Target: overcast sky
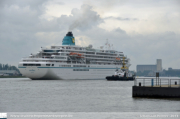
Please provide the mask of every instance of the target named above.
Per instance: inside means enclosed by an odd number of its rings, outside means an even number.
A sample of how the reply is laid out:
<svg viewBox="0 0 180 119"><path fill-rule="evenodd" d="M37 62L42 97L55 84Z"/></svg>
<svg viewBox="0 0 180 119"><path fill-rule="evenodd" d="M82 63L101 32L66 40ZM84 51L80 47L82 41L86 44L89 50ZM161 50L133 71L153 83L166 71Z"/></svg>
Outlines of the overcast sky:
<svg viewBox="0 0 180 119"><path fill-rule="evenodd" d="M72 30L76 40L76 44L82 46L88 46L90 43L95 48L105 44L106 38L113 45L115 50L122 51L131 61L131 65L130 70L136 70L136 64L155 64L157 59L162 59L163 70L171 67L175 69L180 68L180 0L97 0L31 0L0 0L0 63L9 64L17 66L22 57L28 56L32 53L37 53L40 49L40 47L48 47L52 45L61 45L63 38L69 30Z"/></svg>

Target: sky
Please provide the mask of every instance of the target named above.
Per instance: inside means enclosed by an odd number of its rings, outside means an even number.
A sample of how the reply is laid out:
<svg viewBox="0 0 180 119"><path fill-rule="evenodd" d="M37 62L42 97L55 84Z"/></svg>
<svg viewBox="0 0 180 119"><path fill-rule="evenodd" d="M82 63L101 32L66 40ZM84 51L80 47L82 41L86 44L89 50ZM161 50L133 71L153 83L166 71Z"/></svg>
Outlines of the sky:
<svg viewBox="0 0 180 119"><path fill-rule="evenodd" d="M121 51L129 58L131 63L130 70L136 70L136 65L145 64L156 64L156 59L162 59L162 68L167 70L170 66L174 69L180 69L180 0L97 0L31 0L0 0L0 55L1 53L0 63L18 66L18 62L20 62L21 58L29 56L32 52L34 54L40 51L40 47L49 47L52 45L61 45L64 37L68 31L72 31L76 41L76 45L83 46L93 45L93 48L98 48L106 43L107 38L110 44L113 44L113 48L116 50Z"/></svg>

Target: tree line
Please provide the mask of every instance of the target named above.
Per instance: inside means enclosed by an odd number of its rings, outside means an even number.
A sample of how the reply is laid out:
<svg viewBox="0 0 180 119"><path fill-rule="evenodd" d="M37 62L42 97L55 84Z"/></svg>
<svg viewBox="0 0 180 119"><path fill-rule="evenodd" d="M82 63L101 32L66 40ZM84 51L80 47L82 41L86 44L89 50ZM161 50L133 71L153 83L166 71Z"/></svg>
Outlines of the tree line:
<svg viewBox="0 0 180 119"><path fill-rule="evenodd" d="M19 73L20 73L19 69L15 66L13 66L6 64L1 64L0 62L0 70L15 70Z"/></svg>

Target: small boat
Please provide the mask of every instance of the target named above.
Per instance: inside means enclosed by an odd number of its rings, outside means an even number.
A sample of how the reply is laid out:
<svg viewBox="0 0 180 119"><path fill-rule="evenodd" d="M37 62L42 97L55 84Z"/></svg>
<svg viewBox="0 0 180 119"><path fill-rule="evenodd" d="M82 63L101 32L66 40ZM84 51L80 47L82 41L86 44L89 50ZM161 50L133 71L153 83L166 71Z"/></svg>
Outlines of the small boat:
<svg viewBox="0 0 180 119"><path fill-rule="evenodd" d="M128 73L128 68L125 58L122 59L122 64L123 64L119 71L117 70L119 69L116 69L115 74L111 76L107 76L106 79L109 81L131 81L135 80L135 74L131 75Z"/></svg>
<svg viewBox="0 0 180 119"><path fill-rule="evenodd" d="M126 72L126 71L119 70L121 71L116 70L115 73L115 74L116 75L108 76L105 78L109 81L133 81L135 78L135 74L131 76L128 76Z"/></svg>
<svg viewBox="0 0 180 119"><path fill-rule="evenodd" d="M112 75L114 76L108 76L105 78L109 81L134 81L135 77L122 77L116 76Z"/></svg>

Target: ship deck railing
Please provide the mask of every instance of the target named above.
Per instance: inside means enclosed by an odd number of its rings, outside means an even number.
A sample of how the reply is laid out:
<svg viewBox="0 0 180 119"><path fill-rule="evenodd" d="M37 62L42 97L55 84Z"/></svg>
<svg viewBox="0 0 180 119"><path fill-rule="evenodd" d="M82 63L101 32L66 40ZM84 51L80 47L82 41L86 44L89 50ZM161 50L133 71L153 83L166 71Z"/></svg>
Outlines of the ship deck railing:
<svg viewBox="0 0 180 119"><path fill-rule="evenodd" d="M22 61L29 63L36 62L44 62L53 63L57 62L55 63L59 62L63 64L73 64L71 65L76 64L83 64L90 65L88 64L93 65L107 65L105 66L110 65L119 67L121 65L117 64L107 63L106 64L100 63L88 63L80 62L82 63L74 62L60 61L44 60L45 61L41 60L37 61L37 60L32 61L28 60L27 61L25 60Z"/></svg>
<svg viewBox="0 0 180 119"><path fill-rule="evenodd" d="M45 58L39 57L41 58L36 57L34 58L22 58L22 60L34 60L32 61L37 60L60 60L67 61L67 59L63 59L51 58Z"/></svg>
<svg viewBox="0 0 180 119"><path fill-rule="evenodd" d="M169 87L176 88L180 88L180 78L174 77L136 77L134 81L134 86L138 86L149 87Z"/></svg>

